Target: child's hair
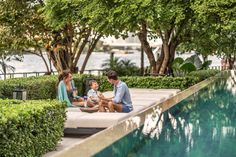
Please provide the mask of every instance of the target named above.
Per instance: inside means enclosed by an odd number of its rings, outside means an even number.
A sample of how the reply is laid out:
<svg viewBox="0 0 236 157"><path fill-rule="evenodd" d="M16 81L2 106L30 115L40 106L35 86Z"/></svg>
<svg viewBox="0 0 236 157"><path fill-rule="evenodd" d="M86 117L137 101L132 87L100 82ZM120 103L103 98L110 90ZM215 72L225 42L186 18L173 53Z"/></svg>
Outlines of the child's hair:
<svg viewBox="0 0 236 157"><path fill-rule="evenodd" d="M97 83L97 81L95 80L90 80L89 83L90 88L91 87L93 83Z"/></svg>

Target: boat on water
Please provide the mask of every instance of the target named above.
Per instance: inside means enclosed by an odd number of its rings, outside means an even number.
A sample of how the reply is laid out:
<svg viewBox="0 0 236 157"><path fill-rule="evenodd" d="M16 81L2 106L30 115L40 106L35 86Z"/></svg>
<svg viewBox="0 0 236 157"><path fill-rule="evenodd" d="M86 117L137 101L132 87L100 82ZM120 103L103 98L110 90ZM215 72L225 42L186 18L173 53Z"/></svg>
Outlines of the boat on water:
<svg viewBox="0 0 236 157"><path fill-rule="evenodd" d="M131 50L126 50L116 49L111 49L110 53L123 54L132 54L135 52Z"/></svg>

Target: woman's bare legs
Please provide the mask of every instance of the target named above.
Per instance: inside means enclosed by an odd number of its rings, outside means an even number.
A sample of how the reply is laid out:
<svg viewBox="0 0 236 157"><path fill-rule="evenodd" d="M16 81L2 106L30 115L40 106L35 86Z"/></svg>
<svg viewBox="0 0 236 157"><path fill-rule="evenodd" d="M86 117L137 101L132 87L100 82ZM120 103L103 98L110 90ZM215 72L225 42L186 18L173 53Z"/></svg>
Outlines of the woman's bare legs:
<svg viewBox="0 0 236 157"><path fill-rule="evenodd" d="M84 102L82 101L76 101L71 103L75 106L85 107L84 106Z"/></svg>

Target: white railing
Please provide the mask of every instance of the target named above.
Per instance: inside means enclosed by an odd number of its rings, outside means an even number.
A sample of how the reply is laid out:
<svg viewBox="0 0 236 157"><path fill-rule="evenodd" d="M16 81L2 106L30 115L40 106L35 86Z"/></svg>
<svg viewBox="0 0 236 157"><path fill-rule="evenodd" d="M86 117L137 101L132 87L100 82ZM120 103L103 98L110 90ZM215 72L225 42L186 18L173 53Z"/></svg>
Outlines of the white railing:
<svg viewBox="0 0 236 157"><path fill-rule="evenodd" d="M12 73L0 74L0 80L3 80L13 78L25 77L38 76L46 75L49 73L45 71L41 71L43 72L20 72ZM98 75L99 76L103 74L104 70L102 69L91 69L89 70L85 70L84 73L85 74ZM58 73L57 71L53 71L52 73L51 71L51 75L57 75Z"/></svg>

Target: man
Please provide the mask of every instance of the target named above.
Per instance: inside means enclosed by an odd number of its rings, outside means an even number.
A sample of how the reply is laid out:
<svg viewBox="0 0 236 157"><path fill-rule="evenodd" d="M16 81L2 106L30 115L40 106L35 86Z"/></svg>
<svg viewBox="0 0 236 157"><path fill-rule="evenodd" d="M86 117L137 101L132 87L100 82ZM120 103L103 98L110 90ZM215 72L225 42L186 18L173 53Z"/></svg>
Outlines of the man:
<svg viewBox="0 0 236 157"><path fill-rule="evenodd" d="M133 109L133 107L129 90L125 82L122 82L122 81L118 79L118 76L116 72L111 70L107 74L108 81L113 85L114 85L114 97L110 98L100 98L103 99L105 101L107 101L107 107L108 107L110 112L114 112L115 111L119 112L123 112L127 113L132 111ZM105 106L101 106L103 111Z"/></svg>

